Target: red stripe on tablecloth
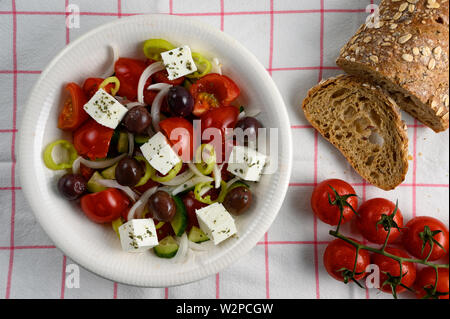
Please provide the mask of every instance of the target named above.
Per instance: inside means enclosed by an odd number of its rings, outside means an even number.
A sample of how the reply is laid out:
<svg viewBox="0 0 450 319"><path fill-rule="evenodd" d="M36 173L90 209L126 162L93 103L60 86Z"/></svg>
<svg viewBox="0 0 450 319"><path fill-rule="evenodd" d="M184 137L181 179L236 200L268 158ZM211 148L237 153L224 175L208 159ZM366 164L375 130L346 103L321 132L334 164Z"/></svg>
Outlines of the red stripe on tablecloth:
<svg viewBox="0 0 450 319"><path fill-rule="evenodd" d="M270 0L270 25L269 48L269 74L272 76L273 61L274 55L274 0ZM269 230L264 235L265 249L265 273L266 295L266 299L270 299L270 282L269 261L269 257L268 234Z"/></svg>
<svg viewBox="0 0 450 319"><path fill-rule="evenodd" d="M416 186L417 168L417 127L414 127L413 132L413 162L412 193L412 199L413 203L412 212L413 218L415 218L417 214L417 210L416 201L417 203L416 196L416 192L417 184ZM417 120L415 119L413 124L417 125Z"/></svg>
<svg viewBox="0 0 450 319"><path fill-rule="evenodd" d="M18 131L17 129L0 129L0 133L11 133L15 132L14 133Z"/></svg>
<svg viewBox="0 0 450 319"><path fill-rule="evenodd" d="M171 14L172 16L173 12L173 0L169 0L169 14Z"/></svg>
<svg viewBox="0 0 450 319"><path fill-rule="evenodd" d="M405 184L401 184L397 187L419 187L440 188L449 188L450 186L449 184L435 184L417 183L413 184L407 183L403 183ZM288 184L291 187L314 187L318 184L314 183L299 183L293 182ZM367 183L366 184L362 183L348 183L352 186L359 186L374 187L376 187L372 185Z"/></svg>
<svg viewBox="0 0 450 319"><path fill-rule="evenodd" d="M113 287L113 299L117 299L118 297L118 283L116 282L114 282Z"/></svg>
<svg viewBox="0 0 450 319"><path fill-rule="evenodd" d="M224 0L220 0L220 27L221 31L224 31Z"/></svg>
<svg viewBox="0 0 450 319"><path fill-rule="evenodd" d="M69 5L69 0L65 0L65 11L66 23L65 21L66 25L66 45L70 43L70 30L67 24L68 13L67 9Z"/></svg>
<svg viewBox="0 0 450 319"><path fill-rule="evenodd" d="M320 3L320 66L318 78L319 83L322 79L323 73L324 51L324 0L321 0ZM316 299L320 299L320 292L319 269L318 244L314 244L314 256L315 270L316 292ZM314 132L314 183L317 184L318 182L318 133L316 129ZM317 217L318 216L314 215L314 242L317 242L318 233L317 226Z"/></svg>
<svg viewBox="0 0 450 319"><path fill-rule="evenodd" d="M42 249L54 249L57 247L52 245L44 246L46 245L40 245L42 246L36 245L38 246L24 246L4 247L0 247L0 250L21 250L21 249L25 250Z"/></svg>
<svg viewBox="0 0 450 319"><path fill-rule="evenodd" d="M165 297L163 298L168 299L169 299L169 289L167 288L165 288Z"/></svg>
<svg viewBox="0 0 450 319"><path fill-rule="evenodd" d="M220 274L218 273L217 272L215 280L216 288L216 295L215 297L216 299L220 299Z"/></svg>
<svg viewBox="0 0 450 319"><path fill-rule="evenodd" d="M287 67L273 68L267 70L269 71L295 71L314 70L340 70L340 68L335 66L311 66L307 67Z"/></svg>
<svg viewBox="0 0 450 319"><path fill-rule="evenodd" d="M13 80L13 127L11 149L12 166L11 167L11 214L10 237L10 247L14 247L15 214L16 204L15 181L15 168L16 164L15 151L16 129L17 101L17 72L16 74L17 67L17 17L15 13L16 9L16 5L15 0L12 0L13 24L13 69L14 73ZM10 299L11 283L12 276L14 257L14 249L10 249L10 255L7 280L5 299Z"/></svg>
<svg viewBox="0 0 450 319"><path fill-rule="evenodd" d="M287 14L302 14L329 13L358 13L365 12L365 9L312 9L310 10L284 10L262 11L246 11L224 12L224 15L267 15L272 13L276 15ZM15 11L15 14L20 15L64 15L66 14L56 11ZM189 16L219 16L222 14L219 12L195 12L193 13L176 13L176 15ZM116 12L89 12L81 11L79 15L96 16L117 16L120 14ZM142 13L121 13L122 16L142 15L147 13ZM14 11L0 11L0 15L12 15ZM170 11L165 13L170 15Z"/></svg>
<svg viewBox="0 0 450 319"><path fill-rule="evenodd" d="M65 297L65 286L66 272L66 268L67 258L64 254L63 258L62 267L62 273L61 288L60 299L64 299Z"/></svg>
<svg viewBox="0 0 450 319"><path fill-rule="evenodd" d="M121 0L117 0L117 5L118 11L117 9L118 13L117 11L118 15L118 18L121 18L122 16L122 4Z"/></svg>

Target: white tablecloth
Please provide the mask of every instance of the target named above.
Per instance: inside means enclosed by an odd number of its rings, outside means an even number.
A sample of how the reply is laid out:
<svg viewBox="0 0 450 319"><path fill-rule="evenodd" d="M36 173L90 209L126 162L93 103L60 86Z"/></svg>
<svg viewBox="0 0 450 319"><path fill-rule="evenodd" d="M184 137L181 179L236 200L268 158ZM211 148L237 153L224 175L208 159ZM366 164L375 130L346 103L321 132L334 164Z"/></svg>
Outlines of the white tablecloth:
<svg viewBox="0 0 450 319"><path fill-rule="evenodd" d="M416 215L430 215L440 217L448 226L449 210L448 181L449 137L448 132L436 134L404 115L409 127L410 147L410 169L404 184L388 193L366 184L347 163L339 152L315 134L298 108L307 91L321 79L340 73L334 62L339 50L367 16L366 7L371 0L99 0L0 0L0 129L0 298L390 298L375 290L366 290L337 282L327 275L322 264L322 256L329 238L327 226L314 218L309 205L309 198L315 182L328 178L342 178L354 184L357 192L364 199L382 196L395 201L398 197L400 207L406 218ZM75 263L60 252L38 225L22 193L20 180L28 177L17 175L15 160L17 135L24 105L30 91L43 68L66 44L95 27L117 18L144 13L159 13L191 16L226 32L241 42L255 54L272 75L285 100L290 116L295 144L293 172L285 203L271 229L255 248L233 265L216 275L192 284L166 289L142 289L114 283L81 269L79 289L66 286L66 266ZM65 29L65 6L70 3L78 6L81 12L80 29Z"/></svg>

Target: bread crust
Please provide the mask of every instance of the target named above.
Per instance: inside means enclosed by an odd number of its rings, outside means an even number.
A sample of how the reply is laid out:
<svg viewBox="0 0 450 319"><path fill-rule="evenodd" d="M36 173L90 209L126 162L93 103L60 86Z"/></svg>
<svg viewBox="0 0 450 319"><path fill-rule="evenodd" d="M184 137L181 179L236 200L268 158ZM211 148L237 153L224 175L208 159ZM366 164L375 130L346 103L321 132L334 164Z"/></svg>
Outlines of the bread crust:
<svg viewBox="0 0 450 319"><path fill-rule="evenodd" d="M395 188L404 181L408 170L408 143L407 126L402 120L398 107L393 99L389 95L389 94L379 87L376 87L367 83L361 82L359 78L349 75L339 75L339 76L328 79L321 82L316 86L310 89L302 104L302 108L306 118L319 133L342 153L347 160L358 173L360 175L370 183L384 190L391 190ZM371 90L377 97L379 99L385 103L388 108L389 113L392 114L392 121L398 132L401 158L397 158L402 163L401 167L403 168L394 184L381 184L358 169L356 163L335 143L331 139L327 138L325 133L316 123L308 112L307 109L307 105L312 102L312 100L316 93L327 88L331 84L339 85L344 84L357 87L361 90Z"/></svg>
<svg viewBox="0 0 450 319"><path fill-rule="evenodd" d="M380 7L380 23L364 24L343 48L336 63L349 74L358 75L366 80L374 82L392 93L398 93L392 95L399 106L423 123L437 132L445 131L449 126L449 4L448 0L382 0Z"/></svg>

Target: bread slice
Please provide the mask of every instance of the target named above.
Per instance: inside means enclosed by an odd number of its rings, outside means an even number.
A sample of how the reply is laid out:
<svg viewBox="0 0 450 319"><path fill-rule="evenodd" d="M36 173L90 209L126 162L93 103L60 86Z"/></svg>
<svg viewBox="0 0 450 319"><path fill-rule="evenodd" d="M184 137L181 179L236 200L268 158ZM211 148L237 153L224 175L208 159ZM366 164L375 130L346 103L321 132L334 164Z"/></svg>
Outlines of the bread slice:
<svg viewBox="0 0 450 319"><path fill-rule="evenodd" d="M405 125L395 103L387 93L381 89L365 83L356 77L348 75L341 75L322 82L310 90L302 106L306 118L319 133L340 150L357 172L370 183L384 190L391 190L403 182L408 169L408 138Z"/></svg>
<svg viewBox="0 0 450 319"><path fill-rule="evenodd" d="M392 97L400 107L418 120L437 132L445 131L449 125L449 0L394 1L390 0L382 0L379 9L378 21L368 20L342 49L339 57L336 62L347 73L358 76L365 80L380 86L391 93Z"/></svg>

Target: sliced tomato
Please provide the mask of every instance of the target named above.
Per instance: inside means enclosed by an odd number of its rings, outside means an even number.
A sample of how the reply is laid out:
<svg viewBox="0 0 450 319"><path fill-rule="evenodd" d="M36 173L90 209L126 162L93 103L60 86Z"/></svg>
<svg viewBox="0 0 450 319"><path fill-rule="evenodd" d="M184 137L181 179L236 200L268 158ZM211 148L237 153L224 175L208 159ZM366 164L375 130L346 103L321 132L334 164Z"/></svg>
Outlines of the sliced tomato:
<svg viewBox="0 0 450 319"><path fill-rule="evenodd" d="M169 80L168 78L168 74L167 70L163 70L158 72L157 72L153 75L152 76L152 81L155 83L165 83L170 84L176 86L180 85L184 82L185 78L186 77L181 77L174 80Z"/></svg>
<svg viewBox="0 0 450 319"><path fill-rule="evenodd" d="M86 79L83 85L83 90L86 96L87 100L90 100L93 96L99 89L100 85L103 83L104 79L102 78L89 78L87 79ZM104 89L107 93L111 93L111 91L114 87L114 83L113 85L112 83L105 86Z"/></svg>
<svg viewBox="0 0 450 319"><path fill-rule="evenodd" d="M87 101L86 97L83 91L80 86L75 83L69 83L65 89L69 92L69 96L66 100L64 104L63 108L59 116L58 123L58 128L67 131L72 131L76 129L87 120L89 116L83 108Z"/></svg>
<svg viewBox="0 0 450 319"><path fill-rule="evenodd" d="M159 124L162 131L168 139L171 144L181 157L183 162L187 162L191 160L193 156L193 147L194 143L193 138L193 125L186 119L177 117L173 117L162 121Z"/></svg>
<svg viewBox="0 0 450 319"><path fill-rule="evenodd" d="M89 159L94 160L104 158L107 156L109 147L114 131L113 129L103 126L98 123L94 120L90 119L74 132L73 137L74 142L74 146L80 156L87 156Z"/></svg>
<svg viewBox="0 0 450 319"><path fill-rule="evenodd" d="M172 226L170 222L166 222L163 226L156 230L158 239L159 241L170 235L174 235L174 232ZM155 219L154 220L155 225L158 225L159 221Z"/></svg>
<svg viewBox="0 0 450 319"><path fill-rule="evenodd" d="M182 200L186 208L186 209L188 216L188 223L186 231L187 230L188 231L194 226L199 227L198 219L197 218L196 213L195 211L202 208L206 207L208 205L201 202L196 199L193 191L189 192L183 196Z"/></svg>
<svg viewBox="0 0 450 319"><path fill-rule="evenodd" d="M115 64L115 76L119 79L120 83L120 88L117 94L122 97L126 97L129 101L135 101L137 97L137 90L140 77L148 65L147 62L135 59L125 58L119 58ZM151 84L151 79L149 79L146 84L147 86Z"/></svg>
<svg viewBox="0 0 450 319"><path fill-rule="evenodd" d="M86 166L81 163L80 166L80 174L84 177L86 181L90 181L89 180L95 172L95 170Z"/></svg>
<svg viewBox="0 0 450 319"><path fill-rule="evenodd" d="M231 150L234 144L234 140L226 138L226 130L235 128L239 114L239 110L233 106L224 107L213 109L206 113L201 117L202 139L203 142L213 145L216 151L218 162L225 160L226 156Z"/></svg>
<svg viewBox="0 0 450 319"><path fill-rule="evenodd" d="M117 219L121 216L122 212L128 209L130 204L129 198L120 190L113 188L109 188L109 189L99 192L83 196L81 199L81 208L88 218L97 223L107 223Z"/></svg>
<svg viewBox="0 0 450 319"><path fill-rule="evenodd" d="M144 93L144 100L145 104L149 105L153 105L152 104L155 98L158 93L158 91L152 90L146 90L145 88Z"/></svg>
<svg viewBox="0 0 450 319"><path fill-rule="evenodd" d="M154 181L151 179L149 179L146 184L136 187L133 188L142 194L149 189L159 185L159 183Z"/></svg>
<svg viewBox="0 0 450 319"><path fill-rule="evenodd" d="M197 116L201 116L207 112L208 110L222 106L228 106L240 95L240 89L229 77L215 73L211 73L196 81L191 87L190 92L195 101L193 114Z"/></svg>

